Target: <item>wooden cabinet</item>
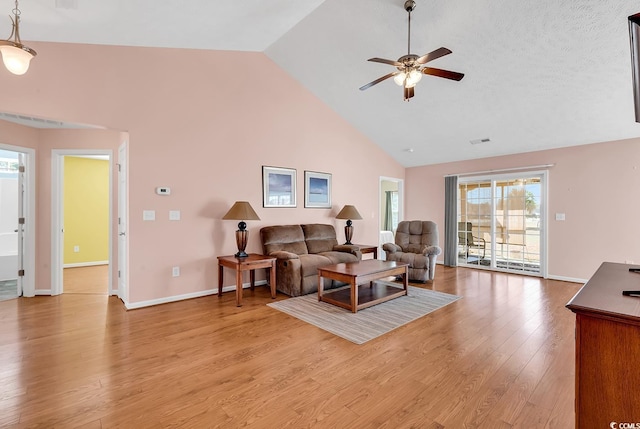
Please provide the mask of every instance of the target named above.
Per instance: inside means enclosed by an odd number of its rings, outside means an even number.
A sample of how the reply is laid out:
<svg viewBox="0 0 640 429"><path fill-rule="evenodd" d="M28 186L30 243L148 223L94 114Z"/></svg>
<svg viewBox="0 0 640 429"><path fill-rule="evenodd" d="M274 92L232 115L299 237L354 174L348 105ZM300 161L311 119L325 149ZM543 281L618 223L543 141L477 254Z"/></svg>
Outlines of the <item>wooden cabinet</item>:
<svg viewBox="0 0 640 429"><path fill-rule="evenodd" d="M576 314L576 365L575 369L576 421L576 429L603 428L640 428L640 298L623 296L622 290L640 290L640 274L629 272L630 265L605 262L593 276L568 303L567 307Z"/></svg>

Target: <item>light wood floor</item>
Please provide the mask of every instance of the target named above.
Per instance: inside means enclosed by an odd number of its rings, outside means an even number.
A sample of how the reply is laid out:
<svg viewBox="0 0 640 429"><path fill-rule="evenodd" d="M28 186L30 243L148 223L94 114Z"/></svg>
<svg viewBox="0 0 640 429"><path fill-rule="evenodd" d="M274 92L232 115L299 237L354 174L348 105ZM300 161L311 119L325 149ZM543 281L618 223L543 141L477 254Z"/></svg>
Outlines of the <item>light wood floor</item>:
<svg viewBox="0 0 640 429"><path fill-rule="evenodd" d="M98 265L95 266L64 268L63 273L63 293L95 294L108 295L108 275L109 265Z"/></svg>
<svg viewBox="0 0 640 429"><path fill-rule="evenodd" d="M368 343L358 346L264 305L271 301L266 286L245 292L242 308L235 307L233 292L126 312L118 298L77 294L29 298L0 302L0 427L83 428L286 428L572 428L574 424L574 315L563 306L581 287L577 284L462 268L455 269L438 266L435 284L426 287L463 296L461 300Z"/></svg>

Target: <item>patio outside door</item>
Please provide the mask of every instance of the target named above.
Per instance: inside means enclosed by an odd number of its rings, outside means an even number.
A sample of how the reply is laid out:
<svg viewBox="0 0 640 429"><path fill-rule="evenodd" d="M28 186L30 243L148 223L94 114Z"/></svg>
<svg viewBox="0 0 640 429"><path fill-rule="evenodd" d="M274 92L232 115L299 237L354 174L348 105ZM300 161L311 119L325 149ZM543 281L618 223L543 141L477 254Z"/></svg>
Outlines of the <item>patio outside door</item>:
<svg viewBox="0 0 640 429"><path fill-rule="evenodd" d="M480 178L463 178L459 180L458 199L458 265L484 267L533 275L543 275L545 271L543 265L544 243L543 234L545 198L545 174L521 174L514 176L496 176Z"/></svg>

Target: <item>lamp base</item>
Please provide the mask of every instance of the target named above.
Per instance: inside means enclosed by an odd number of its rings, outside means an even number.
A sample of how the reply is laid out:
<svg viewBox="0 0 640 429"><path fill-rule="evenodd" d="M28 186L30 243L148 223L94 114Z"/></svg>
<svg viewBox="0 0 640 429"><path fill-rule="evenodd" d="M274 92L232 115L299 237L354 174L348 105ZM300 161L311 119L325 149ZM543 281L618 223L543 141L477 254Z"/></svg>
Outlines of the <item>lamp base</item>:
<svg viewBox="0 0 640 429"><path fill-rule="evenodd" d="M346 240L345 245L352 245L351 240L353 233L353 226L349 225L345 226L345 238Z"/></svg>
<svg viewBox="0 0 640 429"><path fill-rule="evenodd" d="M248 232L245 228L247 223L241 222L242 225L239 224L240 229L236 230L236 241L238 252L234 256L241 258L247 257L249 255L245 251L248 239Z"/></svg>

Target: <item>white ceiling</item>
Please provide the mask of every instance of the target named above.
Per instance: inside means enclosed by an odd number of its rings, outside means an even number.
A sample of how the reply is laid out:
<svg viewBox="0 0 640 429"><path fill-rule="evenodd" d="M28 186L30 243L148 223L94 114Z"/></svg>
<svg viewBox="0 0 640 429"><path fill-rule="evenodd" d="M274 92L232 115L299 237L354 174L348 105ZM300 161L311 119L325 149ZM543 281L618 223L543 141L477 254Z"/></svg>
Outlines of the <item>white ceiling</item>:
<svg viewBox="0 0 640 429"><path fill-rule="evenodd" d="M460 83L425 75L410 102L403 102L402 89L389 80L361 92L357 88L396 69L387 65L365 61L372 56L394 60L407 53L407 14L403 7L404 0L162 0L23 0L21 32L23 40L226 50L261 51L404 166L414 166L630 138L640 136L640 125L634 121L631 69L627 17L640 11L638 0L536 0L418 0L412 16L412 53L422 55L444 45L454 52L428 65L465 73L465 77ZM15 0L0 0L0 10L10 14ZM10 32L9 19L0 22L0 37ZM473 145L469 141L487 138L491 142Z"/></svg>

